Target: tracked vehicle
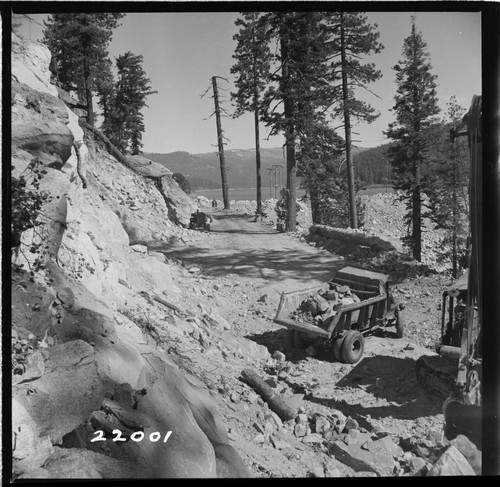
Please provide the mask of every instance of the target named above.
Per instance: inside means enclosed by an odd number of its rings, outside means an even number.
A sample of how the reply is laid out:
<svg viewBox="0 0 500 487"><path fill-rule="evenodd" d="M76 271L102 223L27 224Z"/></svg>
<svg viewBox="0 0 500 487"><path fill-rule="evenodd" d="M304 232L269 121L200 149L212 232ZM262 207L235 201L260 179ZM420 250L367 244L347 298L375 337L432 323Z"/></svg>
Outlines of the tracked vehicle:
<svg viewBox="0 0 500 487"><path fill-rule="evenodd" d="M482 251L482 96L474 96L469 110L459 127L451 132L452 142L457 136L467 135L470 154L470 184L469 188L470 210L470 241L468 273L443 293L442 344L439 350L439 356L424 356L419 358L416 365L417 378L424 388L446 398L443 405L443 412L445 419L445 437L452 440L459 434L464 434L481 449L482 394L481 396L482 367L482 327L483 323L482 286L483 270ZM457 305L462 306L462 310L457 309Z"/></svg>

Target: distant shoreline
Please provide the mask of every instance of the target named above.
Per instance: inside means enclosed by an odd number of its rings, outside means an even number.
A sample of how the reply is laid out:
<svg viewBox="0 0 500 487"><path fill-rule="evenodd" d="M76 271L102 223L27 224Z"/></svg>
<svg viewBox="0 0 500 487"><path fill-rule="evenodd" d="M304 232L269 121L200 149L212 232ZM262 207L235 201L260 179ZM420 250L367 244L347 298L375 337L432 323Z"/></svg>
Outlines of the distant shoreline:
<svg viewBox="0 0 500 487"><path fill-rule="evenodd" d="M256 200L256 188L229 188L228 192L230 201L233 200L238 201L247 200L249 201ZM209 199L213 199L222 200L222 191L221 187L216 189L200 189L191 192L190 196L194 198L198 196L203 196ZM390 185L386 187L386 185L373 185L364 190L359 191L359 195L373 194L387 192L391 193L394 191ZM262 187L261 191L262 199L264 200L272 198L279 199L280 197L280 188L276 188L276 197L275 195L275 187ZM305 195L305 190L297 188L297 197L301 197Z"/></svg>

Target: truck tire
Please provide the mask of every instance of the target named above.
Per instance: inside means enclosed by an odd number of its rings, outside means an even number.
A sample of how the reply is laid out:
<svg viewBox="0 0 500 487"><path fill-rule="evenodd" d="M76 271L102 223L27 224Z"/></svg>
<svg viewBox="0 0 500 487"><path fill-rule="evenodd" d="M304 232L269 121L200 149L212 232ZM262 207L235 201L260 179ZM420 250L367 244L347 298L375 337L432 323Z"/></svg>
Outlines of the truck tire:
<svg viewBox="0 0 500 487"><path fill-rule="evenodd" d="M290 345L294 348L300 349L304 349L312 343L314 339L309 338L303 333L297 330L289 330L289 341Z"/></svg>
<svg viewBox="0 0 500 487"><path fill-rule="evenodd" d="M341 347L341 352L342 358L345 363L354 364L358 362L361 358L363 354L364 350L364 338L362 334L358 331L351 330L347 334L342 342Z"/></svg>
<svg viewBox="0 0 500 487"><path fill-rule="evenodd" d="M342 362L343 360L341 351L342 343L346 336L348 332L344 331L345 332L342 332L337 336L333 339L332 344L333 356L335 361Z"/></svg>
<svg viewBox="0 0 500 487"><path fill-rule="evenodd" d="M405 324L404 322L403 313L398 308L395 312L395 316L396 320L395 324L396 330L396 337L401 339L404 335L404 328Z"/></svg>

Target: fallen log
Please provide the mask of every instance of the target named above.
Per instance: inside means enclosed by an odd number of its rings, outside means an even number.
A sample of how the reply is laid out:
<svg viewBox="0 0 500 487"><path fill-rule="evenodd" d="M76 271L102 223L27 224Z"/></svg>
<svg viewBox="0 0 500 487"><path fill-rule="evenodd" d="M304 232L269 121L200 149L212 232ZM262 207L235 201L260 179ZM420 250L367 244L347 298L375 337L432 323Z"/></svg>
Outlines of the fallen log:
<svg viewBox="0 0 500 487"><path fill-rule="evenodd" d="M292 419L296 417L296 410L286 404L281 398L279 393L278 393L260 378L258 374L253 370L249 369L245 369L241 373L244 380L259 393L259 394L266 402L269 406L271 410L275 412L284 421Z"/></svg>
<svg viewBox="0 0 500 487"><path fill-rule="evenodd" d="M152 295L152 299L175 311L182 316L182 315L187 316L194 316L194 314L189 311L185 311L180 308L174 304L169 302L166 300L156 295Z"/></svg>

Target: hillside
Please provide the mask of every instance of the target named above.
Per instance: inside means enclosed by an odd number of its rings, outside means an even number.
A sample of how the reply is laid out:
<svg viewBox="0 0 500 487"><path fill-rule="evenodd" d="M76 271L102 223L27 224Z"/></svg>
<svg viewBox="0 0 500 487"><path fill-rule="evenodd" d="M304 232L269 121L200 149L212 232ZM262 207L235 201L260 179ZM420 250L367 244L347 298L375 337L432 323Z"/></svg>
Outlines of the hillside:
<svg viewBox="0 0 500 487"><path fill-rule="evenodd" d="M174 173L179 172L188 178L192 189L216 189L221 187L220 163L217 151L209 153L195 154L181 151L164 154L160 153L144 153L145 157L163 165ZM229 188L252 188L256 186L255 149L233 149L224 151ZM269 176L268 170L274 165L282 165L281 176L285 180L286 164L283 147L261 149L261 170L263 185L267 183ZM355 154L360 153L368 149L359 147L355 149Z"/></svg>

